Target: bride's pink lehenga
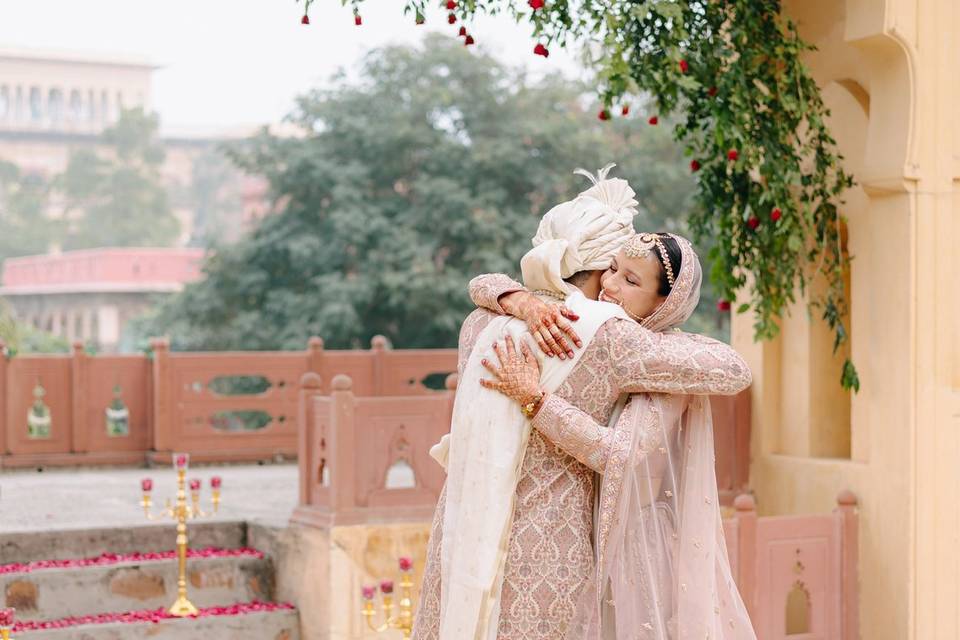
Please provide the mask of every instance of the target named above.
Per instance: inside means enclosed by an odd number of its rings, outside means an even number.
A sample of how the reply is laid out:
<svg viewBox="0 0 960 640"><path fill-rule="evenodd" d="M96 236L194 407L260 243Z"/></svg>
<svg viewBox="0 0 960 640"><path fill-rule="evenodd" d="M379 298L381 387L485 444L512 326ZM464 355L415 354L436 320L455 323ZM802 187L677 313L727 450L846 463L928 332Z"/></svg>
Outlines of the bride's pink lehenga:
<svg viewBox="0 0 960 640"><path fill-rule="evenodd" d="M590 626L590 599L584 597L597 578L593 538L594 479L612 457L609 435L622 442L618 449L630 449L629 433L597 428L573 431L545 406L536 418L521 471L507 551L497 637L507 640L556 640L568 634L579 606L581 624ZM638 330L636 324L616 319L603 325L565 382L552 397L551 402L567 401L567 408L576 410L593 425L607 425L622 390L680 394L734 394L750 383L750 373L744 362L727 345L696 335L655 333ZM418 640L438 639L441 592L439 562L445 497L442 493L435 516L413 637ZM496 299L521 286L504 276L484 276L472 282L471 295L477 303L500 311ZM494 315L486 311L476 311L465 322L461 332L460 359L462 367L479 334ZM566 435L583 443L581 460L562 449Z"/></svg>

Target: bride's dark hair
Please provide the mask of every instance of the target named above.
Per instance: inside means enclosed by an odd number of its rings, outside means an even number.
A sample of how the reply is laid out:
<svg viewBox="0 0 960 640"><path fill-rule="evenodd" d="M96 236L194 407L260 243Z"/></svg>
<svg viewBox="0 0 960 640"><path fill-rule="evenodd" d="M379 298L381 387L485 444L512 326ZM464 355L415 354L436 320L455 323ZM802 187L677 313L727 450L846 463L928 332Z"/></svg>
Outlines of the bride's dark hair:
<svg viewBox="0 0 960 640"><path fill-rule="evenodd" d="M666 250L668 260L669 260L673 274L679 275L682 261L682 253L679 245L674 238L665 232L656 232L662 242ZM657 295L666 296L671 292L672 287L667 277L667 273L660 261L660 280Z"/></svg>

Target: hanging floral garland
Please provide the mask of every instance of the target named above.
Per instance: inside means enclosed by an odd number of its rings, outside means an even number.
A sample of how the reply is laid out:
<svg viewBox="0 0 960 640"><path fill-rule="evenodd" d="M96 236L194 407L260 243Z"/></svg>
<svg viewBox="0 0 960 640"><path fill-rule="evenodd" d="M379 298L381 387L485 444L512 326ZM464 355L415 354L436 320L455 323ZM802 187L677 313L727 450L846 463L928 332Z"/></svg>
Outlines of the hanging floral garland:
<svg viewBox="0 0 960 640"><path fill-rule="evenodd" d="M629 115L628 95L649 94L652 98L648 122L655 126L666 114L678 117L672 133L684 145L698 179L697 206L688 221L697 239L711 238L711 277L723 296L719 309L728 311L738 291L747 291L749 299L735 310L740 313L754 309L756 339L771 339L779 333L778 319L797 291L809 293L809 306L818 310L835 335L834 352L849 339L845 323L848 307L843 276L850 263L842 240L843 222L838 207L842 193L853 184L824 120L828 114L817 86L799 58L813 48L799 37L795 23L781 14L780 0L610 0L600 4L585 0L442 0L447 19L468 46L476 41L466 26L475 15L506 13L531 24L535 44L531 53L547 58L550 46L586 42L600 83L600 121ZM856 368L848 357L843 365L841 383L845 389L860 389ZM427 4L422 0L408 0L404 12L423 25ZM352 7L355 24L360 25L362 0L342 0ZM309 24L309 7L316 0L304 0L303 24ZM807 290L814 278L822 278L825 286Z"/></svg>

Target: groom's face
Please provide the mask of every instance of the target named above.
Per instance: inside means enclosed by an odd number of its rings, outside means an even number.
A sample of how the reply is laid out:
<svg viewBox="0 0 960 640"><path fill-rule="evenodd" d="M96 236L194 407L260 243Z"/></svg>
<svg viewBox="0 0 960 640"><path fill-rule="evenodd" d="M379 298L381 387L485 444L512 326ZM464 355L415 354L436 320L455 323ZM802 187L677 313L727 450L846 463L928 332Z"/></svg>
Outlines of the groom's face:
<svg viewBox="0 0 960 640"><path fill-rule="evenodd" d="M662 268L653 254L648 252L639 257L629 258L622 249L601 278L602 289L600 299L618 303L636 317L647 318L666 298L658 293Z"/></svg>

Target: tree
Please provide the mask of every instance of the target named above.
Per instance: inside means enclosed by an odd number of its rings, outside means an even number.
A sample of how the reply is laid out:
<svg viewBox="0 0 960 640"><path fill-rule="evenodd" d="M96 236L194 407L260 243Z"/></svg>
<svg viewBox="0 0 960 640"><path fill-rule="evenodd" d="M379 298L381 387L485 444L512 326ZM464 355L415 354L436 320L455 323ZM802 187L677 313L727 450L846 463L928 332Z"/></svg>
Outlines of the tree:
<svg viewBox="0 0 960 640"><path fill-rule="evenodd" d="M0 339L6 346L8 355L13 356L19 353L66 353L70 351L69 342L64 338L16 321L6 302L0 297Z"/></svg>
<svg viewBox="0 0 960 640"><path fill-rule="evenodd" d="M237 221L242 210L241 173L228 157L221 145L212 145L202 149L192 161L190 182L185 185L173 185L171 189L173 201L176 207L192 211L192 229L188 244L195 247L213 247L227 241L235 241L239 236Z"/></svg>
<svg viewBox="0 0 960 640"><path fill-rule="evenodd" d="M630 179L646 212L636 223L642 229L674 228L690 205L693 182L680 152L666 132L637 120L623 120L608 128L588 114L584 86L553 76L533 85L519 72L483 54L472 54L450 38L427 37L422 48L389 47L368 54L355 85L342 72L328 89L318 89L300 98L291 119L304 135L282 138L264 132L233 150L233 157L245 170L267 177L277 211L242 241L214 252L206 261L203 279L167 302L149 324L150 330L170 334L176 349L302 349L310 335L322 335L328 346L338 348L364 346L374 334L385 334L399 347L455 346L460 323L471 307L465 285L476 273L499 271L514 273L543 212L590 185L571 171L579 165L594 170L612 159L622 163L616 174Z"/></svg>
<svg viewBox="0 0 960 640"><path fill-rule="evenodd" d="M849 339L845 324L848 305L844 281L850 261L842 238L844 222L837 206L844 192L853 185L826 124L828 113L817 85L800 57L813 47L800 38L796 25L781 12L782 0L612 0L600 4L586 0L440 0L450 25L467 24L478 14L507 13L530 24L536 41L532 54L548 56L548 45L584 44L597 73L603 105L597 114L602 122L614 116L613 105L638 92L654 96L653 116L682 113L672 130L692 157L691 170L699 172L697 201L689 222L699 240L711 239L711 277L730 301L741 291L749 297L736 311L754 310L756 339L776 337L781 313L815 277L827 283L822 293L811 291L810 307L818 310L835 335L834 352ZM860 389L856 369L848 356L839 381L845 389ZM423 23L428 0L406 0L403 13L412 13L417 24ZM352 7L356 25L360 25L363 0L343 0ZM466 46L474 43L474 36L463 26L459 27ZM308 25L311 0L304 0L303 24Z"/></svg>
<svg viewBox="0 0 960 640"><path fill-rule="evenodd" d="M63 196L65 204L64 216L69 225L63 241L63 248L68 250L110 246L166 246L172 244L179 232L179 223L172 213L160 173L165 153L158 136L158 117L138 109L124 111L118 121L101 135L106 151L99 151L93 148L78 148L71 153L66 170L55 180L55 187Z"/></svg>
<svg viewBox="0 0 960 640"><path fill-rule="evenodd" d="M46 252L50 245L56 241L59 235L59 226L57 222L49 219L46 215L49 198L49 184L42 176L31 173L24 173L14 164L0 160L0 243L0 261L7 258Z"/></svg>

